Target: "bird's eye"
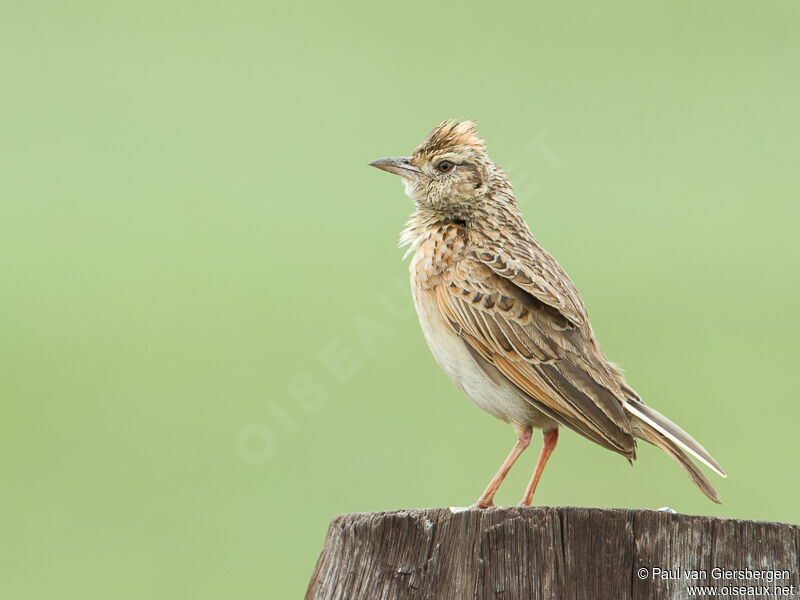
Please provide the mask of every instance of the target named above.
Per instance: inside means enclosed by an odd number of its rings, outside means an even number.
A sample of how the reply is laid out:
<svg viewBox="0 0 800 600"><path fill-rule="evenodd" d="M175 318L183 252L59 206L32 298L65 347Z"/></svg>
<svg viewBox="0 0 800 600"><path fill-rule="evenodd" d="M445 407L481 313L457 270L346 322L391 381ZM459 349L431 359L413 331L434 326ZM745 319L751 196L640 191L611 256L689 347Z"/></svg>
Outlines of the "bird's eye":
<svg viewBox="0 0 800 600"><path fill-rule="evenodd" d="M443 160L436 165L437 170L443 173L447 173L451 171L455 167L454 163L448 160Z"/></svg>

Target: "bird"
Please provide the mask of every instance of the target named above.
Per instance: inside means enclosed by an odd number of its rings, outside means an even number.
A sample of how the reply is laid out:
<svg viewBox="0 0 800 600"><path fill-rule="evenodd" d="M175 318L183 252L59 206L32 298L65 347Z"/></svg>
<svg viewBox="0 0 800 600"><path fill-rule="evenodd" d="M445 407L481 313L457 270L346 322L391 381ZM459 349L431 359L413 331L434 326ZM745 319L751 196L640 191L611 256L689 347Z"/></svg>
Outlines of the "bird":
<svg viewBox="0 0 800 600"><path fill-rule="evenodd" d="M543 444L536 466L519 504L529 507L546 464L556 446L561 425L628 460L633 465L639 439L664 450L712 502L721 503L719 494L691 457L725 478L727 474L700 443L658 411L647 405L625 379L619 367L608 359L599 346L580 295L563 268L535 239L522 215L507 174L491 160L474 121L449 119L438 124L410 156L384 158L370 162L371 166L400 176L415 209L400 236L400 245L413 255L409 267L412 296L426 342L440 368L478 407L513 427L517 438L512 450L473 506L481 510L494 506L494 495L519 456L530 444L533 430L542 430Z"/></svg>

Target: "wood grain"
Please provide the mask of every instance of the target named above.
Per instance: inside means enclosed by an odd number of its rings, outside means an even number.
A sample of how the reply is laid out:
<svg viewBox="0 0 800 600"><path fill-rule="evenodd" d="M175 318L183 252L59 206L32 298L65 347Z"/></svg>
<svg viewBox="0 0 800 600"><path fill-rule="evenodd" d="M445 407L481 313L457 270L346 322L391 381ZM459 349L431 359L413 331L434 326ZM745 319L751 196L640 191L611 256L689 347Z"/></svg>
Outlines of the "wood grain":
<svg viewBox="0 0 800 600"><path fill-rule="evenodd" d="M569 507L513 508L478 510L423 509L342 515L333 519L306 593L306 600L529 599L681 599L690 597L689 585L715 586L717 597L800 598L800 526L786 524L705 517L652 511ZM768 594L735 594L724 586L764 586ZM780 578L767 581L763 570L778 570ZM745 571L733 574L713 572L714 568ZM665 572L676 575L678 579L662 578ZM705 573L706 580L687 579Z"/></svg>

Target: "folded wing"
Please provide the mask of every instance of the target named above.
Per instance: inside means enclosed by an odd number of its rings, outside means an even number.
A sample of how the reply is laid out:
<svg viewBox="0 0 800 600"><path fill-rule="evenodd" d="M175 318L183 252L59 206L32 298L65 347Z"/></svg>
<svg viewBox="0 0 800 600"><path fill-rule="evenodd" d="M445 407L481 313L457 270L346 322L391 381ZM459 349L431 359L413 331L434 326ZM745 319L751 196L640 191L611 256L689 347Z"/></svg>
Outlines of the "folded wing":
<svg viewBox="0 0 800 600"><path fill-rule="evenodd" d="M575 304L556 290L546 290L541 294L534 294L536 280L524 273L520 282L532 290L526 290L514 280L516 269L493 255L480 253L463 260L446 274L446 280L436 288L438 306L452 327L476 357L493 365L502 376L537 408L555 420L597 443L630 458L635 457L635 444L628 416L621 406L626 397L615 376L593 339L582 304Z"/></svg>

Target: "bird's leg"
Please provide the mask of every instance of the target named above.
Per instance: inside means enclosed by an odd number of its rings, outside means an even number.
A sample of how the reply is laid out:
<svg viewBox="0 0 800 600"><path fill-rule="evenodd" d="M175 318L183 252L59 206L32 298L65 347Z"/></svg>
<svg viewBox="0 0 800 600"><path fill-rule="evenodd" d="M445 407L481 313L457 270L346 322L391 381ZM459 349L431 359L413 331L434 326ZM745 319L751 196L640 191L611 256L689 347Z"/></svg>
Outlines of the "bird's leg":
<svg viewBox="0 0 800 600"><path fill-rule="evenodd" d="M543 447L537 462L534 473L527 487L522 500L520 501L519 506L531 506L532 498L544 468L557 443L558 437L558 428L543 432Z"/></svg>
<svg viewBox="0 0 800 600"><path fill-rule="evenodd" d="M531 427L517 429L518 439L512 450L500 468L483 493L472 507L483 509L493 506L493 498L497 490L515 462L525 449L529 446L532 434Z"/></svg>

